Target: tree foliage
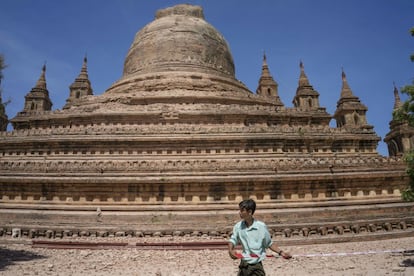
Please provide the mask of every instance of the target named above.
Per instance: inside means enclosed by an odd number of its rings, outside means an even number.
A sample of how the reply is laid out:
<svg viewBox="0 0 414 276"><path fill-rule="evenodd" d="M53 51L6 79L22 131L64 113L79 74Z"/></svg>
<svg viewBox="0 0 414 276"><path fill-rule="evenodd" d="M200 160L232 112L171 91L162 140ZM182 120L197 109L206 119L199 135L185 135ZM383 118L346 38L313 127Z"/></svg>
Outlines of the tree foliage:
<svg viewBox="0 0 414 276"><path fill-rule="evenodd" d="M410 32L413 37L414 35L414 27L412 28L411 28ZM414 53L410 56L411 60L412 61L414 62Z"/></svg>
<svg viewBox="0 0 414 276"><path fill-rule="evenodd" d="M414 127L414 77L412 83L413 84L404 86L401 90L401 92L407 95L408 99L403 103L402 107L394 111L393 118L398 121L407 122L410 126ZM410 179L410 182L408 188L402 192L402 199L409 201L414 201L414 149L404 154L404 159L407 164L407 173ZM414 26L410 31L411 35L414 36ZM410 57L411 61L414 62L414 52Z"/></svg>
<svg viewBox="0 0 414 276"><path fill-rule="evenodd" d="M3 75L3 68L4 70L6 66L4 61L4 57L1 53L0 55L0 85L1 83L1 82L4 76Z"/></svg>

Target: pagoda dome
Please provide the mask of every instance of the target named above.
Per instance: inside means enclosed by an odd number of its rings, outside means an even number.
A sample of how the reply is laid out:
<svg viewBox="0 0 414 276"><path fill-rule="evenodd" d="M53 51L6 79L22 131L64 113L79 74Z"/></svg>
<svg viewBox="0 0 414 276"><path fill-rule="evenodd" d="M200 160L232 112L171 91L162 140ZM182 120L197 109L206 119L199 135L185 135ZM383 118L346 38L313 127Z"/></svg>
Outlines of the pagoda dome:
<svg viewBox="0 0 414 276"><path fill-rule="evenodd" d="M205 21L202 8L198 6L187 5L183 4L157 11L155 20L147 25L137 33L125 60L123 73L124 77L151 72L160 72L179 71L192 72L196 71L214 74L234 76L234 65L232 56L227 43L222 35L211 25Z"/></svg>
<svg viewBox="0 0 414 276"><path fill-rule="evenodd" d="M126 95L143 98L150 97L171 97L171 91L175 90L174 96L207 97L227 97L232 96L246 98L253 93L245 85L236 79L233 58L228 45L222 34L206 21L201 7L187 4L182 4L157 11L154 20L138 31L130 47L125 59L122 77L105 92L106 96L115 95L122 97Z"/></svg>

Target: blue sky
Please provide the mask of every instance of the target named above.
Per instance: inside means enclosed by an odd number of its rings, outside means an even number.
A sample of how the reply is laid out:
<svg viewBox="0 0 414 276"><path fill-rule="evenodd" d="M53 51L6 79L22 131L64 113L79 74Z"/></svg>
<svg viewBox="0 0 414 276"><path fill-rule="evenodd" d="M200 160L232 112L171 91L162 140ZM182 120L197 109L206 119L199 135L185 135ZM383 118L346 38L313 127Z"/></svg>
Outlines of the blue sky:
<svg viewBox="0 0 414 276"><path fill-rule="evenodd" d="M409 29L414 26L414 0L349 0L345 1L323 0L255 0L209 0L187 1L85 0L2 0L0 8L0 52L4 55L7 66L2 84L4 100L11 99L11 103L7 106L7 113L10 119L23 109L24 97L36 83L45 62L47 66L46 79L54 109L61 109L69 95L69 86L79 74L83 58L87 53L89 75L95 95L101 94L122 75L124 59L136 32L152 21L157 10L180 3L198 4L203 7L206 20L222 33L230 46L235 64L237 78L255 92L261 71L263 53L265 52L272 75L279 84L279 95L286 106L291 107L298 82L300 59L304 62L305 70L312 85L320 94L320 103L331 115L335 111L341 88L341 67L345 70L348 82L355 95L368 107L367 119L382 140L388 131L394 102L393 83L399 88L412 82L414 75L414 64L408 58L414 51L414 38L410 36ZM389 155L386 146L382 141L377 149L382 155Z"/></svg>

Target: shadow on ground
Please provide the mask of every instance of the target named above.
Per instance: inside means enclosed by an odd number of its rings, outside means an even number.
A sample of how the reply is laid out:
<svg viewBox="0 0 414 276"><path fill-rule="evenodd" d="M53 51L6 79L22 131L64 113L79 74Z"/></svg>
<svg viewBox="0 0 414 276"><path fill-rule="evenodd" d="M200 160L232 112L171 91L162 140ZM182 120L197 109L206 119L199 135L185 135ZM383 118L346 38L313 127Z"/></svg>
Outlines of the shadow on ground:
<svg viewBox="0 0 414 276"><path fill-rule="evenodd" d="M0 271L4 271L8 266L16 264L18 262L31 261L31 260L47 258L45 256L34 253L29 251L21 250L12 250L0 247Z"/></svg>
<svg viewBox="0 0 414 276"><path fill-rule="evenodd" d="M401 267L414 267L414 259L412 259L408 258L408 259L403 260L400 264ZM403 256L414 256L414 250L407 250L403 252Z"/></svg>
<svg viewBox="0 0 414 276"><path fill-rule="evenodd" d="M401 267L414 267L414 259L407 259L403 260L400 264Z"/></svg>

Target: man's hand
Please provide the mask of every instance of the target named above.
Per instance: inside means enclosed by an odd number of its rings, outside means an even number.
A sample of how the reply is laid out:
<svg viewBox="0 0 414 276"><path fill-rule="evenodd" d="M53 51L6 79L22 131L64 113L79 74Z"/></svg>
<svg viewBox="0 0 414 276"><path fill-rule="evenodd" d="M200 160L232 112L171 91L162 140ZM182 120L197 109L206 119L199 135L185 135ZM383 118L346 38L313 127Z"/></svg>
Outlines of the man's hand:
<svg viewBox="0 0 414 276"><path fill-rule="evenodd" d="M276 244L277 243L273 243L270 247L270 249L276 253L280 256L284 258L284 259L288 259L292 258L292 255L288 252L286 252L280 249Z"/></svg>
<svg viewBox="0 0 414 276"><path fill-rule="evenodd" d="M284 258L284 259L288 259L292 258L292 255L288 252L282 251L280 254L280 256Z"/></svg>
<svg viewBox="0 0 414 276"><path fill-rule="evenodd" d="M229 251L229 256L233 259L238 259L237 254L238 253L234 250L229 250L228 253Z"/></svg>
<svg viewBox="0 0 414 276"><path fill-rule="evenodd" d="M228 244L228 248L229 256L233 259L237 259L237 251L236 253L235 248L233 244L233 243L229 242Z"/></svg>

